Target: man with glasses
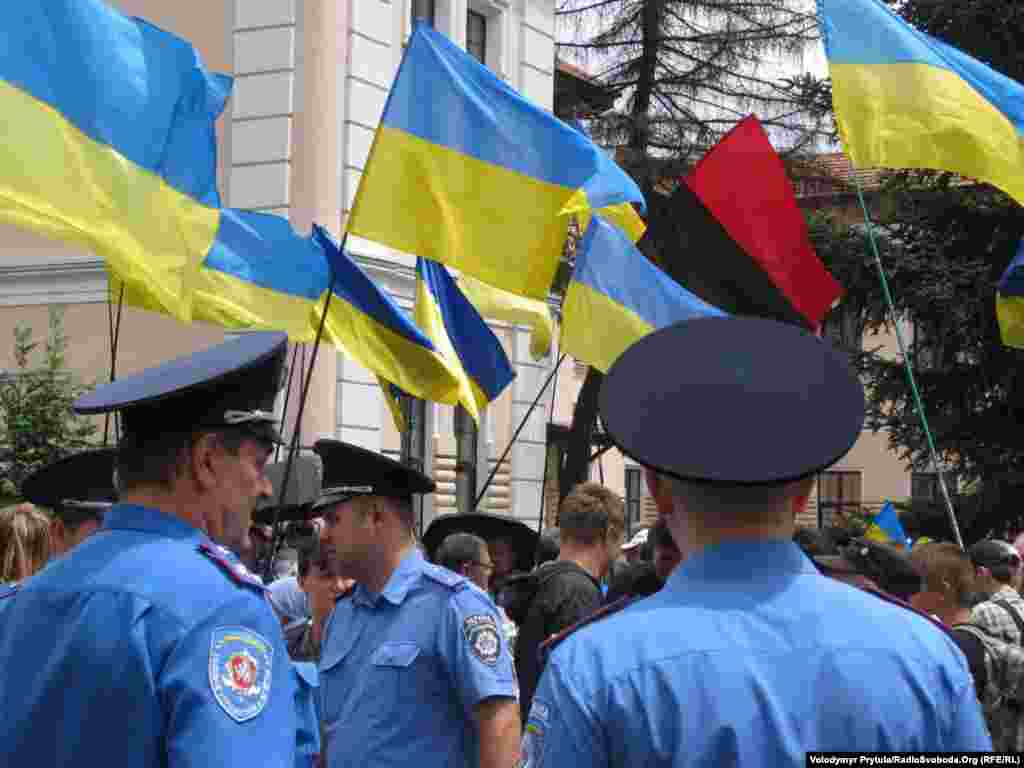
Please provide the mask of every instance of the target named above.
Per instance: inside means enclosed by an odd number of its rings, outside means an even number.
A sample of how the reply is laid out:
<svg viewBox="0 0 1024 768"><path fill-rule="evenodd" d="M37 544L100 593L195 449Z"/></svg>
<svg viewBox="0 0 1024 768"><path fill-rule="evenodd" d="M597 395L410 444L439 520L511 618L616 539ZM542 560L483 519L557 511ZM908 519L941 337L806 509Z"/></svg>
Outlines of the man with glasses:
<svg viewBox="0 0 1024 768"><path fill-rule="evenodd" d="M487 591L491 574L494 569L487 544L483 539L468 533L457 533L447 536L438 549L435 558L436 563L467 578L483 590Z"/></svg>
<svg viewBox="0 0 1024 768"><path fill-rule="evenodd" d="M99 529L106 513L118 497L115 485L115 463L116 451L112 449L98 449L74 454L44 467L26 478L22 486L22 495L27 501L50 512L51 520L49 529L51 552L51 559L65 554L73 549Z"/></svg>

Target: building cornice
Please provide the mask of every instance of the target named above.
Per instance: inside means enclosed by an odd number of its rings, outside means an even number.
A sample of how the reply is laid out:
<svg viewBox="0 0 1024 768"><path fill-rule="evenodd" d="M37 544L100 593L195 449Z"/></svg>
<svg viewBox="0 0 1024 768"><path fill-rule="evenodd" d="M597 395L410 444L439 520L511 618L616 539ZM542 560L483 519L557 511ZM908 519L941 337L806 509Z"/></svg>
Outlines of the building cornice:
<svg viewBox="0 0 1024 768"><path fill-rule="evenodd" d="M107 297L107 275L102 259L89 258L80 260L50 261L43 263L6 265L0 266L0 306L91 303L105 301Z"/></svg>

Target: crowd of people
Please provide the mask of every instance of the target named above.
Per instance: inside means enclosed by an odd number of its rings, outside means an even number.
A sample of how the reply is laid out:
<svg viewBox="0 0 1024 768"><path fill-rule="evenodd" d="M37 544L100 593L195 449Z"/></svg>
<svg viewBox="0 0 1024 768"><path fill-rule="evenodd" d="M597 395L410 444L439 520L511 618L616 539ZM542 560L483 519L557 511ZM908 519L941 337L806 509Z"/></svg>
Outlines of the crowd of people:
<svg viewBox="0 0 1024 768"><path fill-rule="evenodd" d="M514 519L482 514L440 517L417 539L412 499L435 490L433 479L384 455L332 439L312 446L322 463L322 483L306 507L294 562L266 582L252 571L266 552L252 515L275 491L265 469L279 436L272 413L286 346L282 334L254 334L99 388L75 404L84 414L120 410L124 431L116 451L79 455L40 471L22 489L28 502L0 512L0 653L7 663L0 681L0 764L60 766L95 760L133 765L476 766L804 765L808 752L980 752L1021 749L1024 612L1021 553L1004 541L984 540L964 552L950 543L925 543L908 552L836 530L798 530L794 523L812 493L815 475L847 453L863 426L864 392L843 356L813 335L773 321L723 318L685 322L644 337L614 364L601 388L601 420L617 446L644 468L658 521L627 539L623 501L599 483L582 483L561 500L556 527L538 534ZM678 372L666 360L701 360ZM701 439L680 439L679 424Z"/></svg>

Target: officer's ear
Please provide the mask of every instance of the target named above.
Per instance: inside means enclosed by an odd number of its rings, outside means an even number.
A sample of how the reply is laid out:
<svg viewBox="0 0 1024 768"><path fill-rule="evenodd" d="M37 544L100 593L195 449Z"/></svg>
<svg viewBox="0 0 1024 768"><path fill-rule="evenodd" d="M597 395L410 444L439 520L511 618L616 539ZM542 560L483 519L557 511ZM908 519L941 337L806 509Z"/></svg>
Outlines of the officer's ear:
<svg viewBox="0 0 1024 768"><path fill-rule="evenodd" d="M650 468L644 467L644 474L649 491L655 503L656 508L660 516L671 516L673 505L671 490L668 482L656 472Z"/></svg>
<svg viewBox="0 0 1024 768"><path fill-rule="evenodd" d="M222 450L217 434L207 432L198 436L191 445L187 454L189 466L194 478L201 490L206 491L216 486L218 482L218 476L222 463Z"/></svg>

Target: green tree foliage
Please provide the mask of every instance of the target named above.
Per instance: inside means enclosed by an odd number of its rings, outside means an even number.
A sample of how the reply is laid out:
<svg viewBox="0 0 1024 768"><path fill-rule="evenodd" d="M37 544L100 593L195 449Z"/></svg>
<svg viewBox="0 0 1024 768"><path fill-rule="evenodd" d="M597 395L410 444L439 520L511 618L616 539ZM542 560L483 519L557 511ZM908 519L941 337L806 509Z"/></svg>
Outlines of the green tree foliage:
<svg viewBox="0 0 1024 768"><path fill-rule="evenodd" d="M31 327L19 326L14 330L14 351L16 370L0 373L0 496L17 497L22 481L32 472L72 452L88 447L98 430L92 421L72 414L71 406L75 398L86 388L76 382L66 366L67 337L64 332L62 311L54 306L50 311L48 332L44 342L37 341Z"/></svg>
<svg viewBox="0 0 1024 768"><path fill-rule="evenodd" d="M972 492L954 500L966 543L992 533L1003 535L1024 529L1024 401L1024 352L1002 346L995 313L996 286L1024 234L1024 210L998 190L941 173L903 172L893 174L886 185L880 217L881 231L889 237L882 253L898 313L907 323L910 354L929 423L942 459L954 473L971 484ZM910 23L1017 80L1024 81L1024 6L999 0L901 0L890 4ZM919 469L930 469L926 439L901 362L870 347L870 334L864 350L857 358L870 394L868 426L887 431L892 447ZM876 275L872 281L856 248L844 249L843 238L818 227L816 244L847 290L846 300L869 332L883 329L888 321ZM949 538L950 532L942 509L916 503L908 515L928 535ZM844 268L869 279L851 281Z"/></svg>

